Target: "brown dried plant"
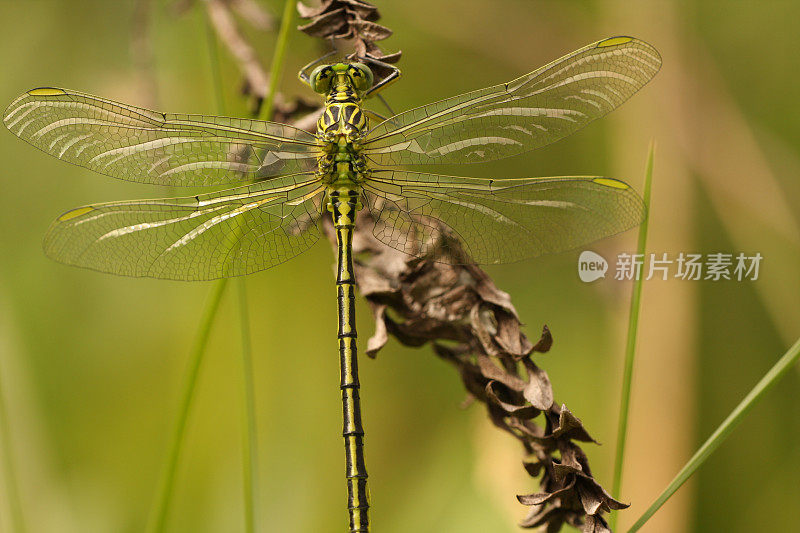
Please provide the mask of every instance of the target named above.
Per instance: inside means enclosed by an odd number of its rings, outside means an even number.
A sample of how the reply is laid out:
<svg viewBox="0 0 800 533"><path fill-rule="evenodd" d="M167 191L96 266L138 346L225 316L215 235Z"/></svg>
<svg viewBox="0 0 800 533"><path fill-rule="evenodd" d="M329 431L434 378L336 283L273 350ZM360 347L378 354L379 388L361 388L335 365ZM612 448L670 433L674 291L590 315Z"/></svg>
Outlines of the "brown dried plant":
<svg viewBox="0 0 800 533"><path fill-rule="evenodd" d="M256 30L269 31L274 28L274 18L254 0L205 0L201 2L205 7L209 21L219 40L232 56L244 77L243 94L256 96L257 104L264 99L269 82L269 75L263 65L255 48L241 31L237 21L237 17L245 21ZM172 5L173 12L183 13L193 6L195 0L180 0Z"/></svg>
<svg viewBox="0 0 800 533"><path fill-rule="evenodd" d="M368 2L357 0L324 0L318 7L308 7L298 2L298 11L301 17L311 19L308 23L297 28L312 37L330 41L335 46L349 51L347 57L354 59L371 59L390 64L398 62L403 52L398 51L387 55L375 43L391 36L393 32L388 28L377 23L380 15L376 7ZM370 63L376 82L389 75L391 70L374 63Z"/></svg>
<svg viewBox="0 0 800 533"><path fill-rule="evenodd" d="M498 289L487 274L475 265L454 265L435 261L431 258L416 258L386 246L373 236L374 221L365 209L358 216L353 244L357 286L370 305L376 321L376 331L368 341L367 354L373 358L392 336L404 345L418 347L430 342L435 353L456 368L470 398L483 403L493 424L514 436L521 443L525 456L522 465L531 476L540 478L539 492L517 496L518 501L533 508L520 525L526 528L544 527L547 532L557 532L565 523L588 532L600 533L610 531L602 514L628 506L611 497L593 478L587 457L577 442L595 442L577 418L564 405L555 402L551 384L546 372L534 363L533 356L550 351L553 339L546 325L535 345L524 335L520 320L508 294ZM325 227L332 244L336 242L332 226L329 222ZM447 242L450 253L461 254L457 243Z"/></svg>

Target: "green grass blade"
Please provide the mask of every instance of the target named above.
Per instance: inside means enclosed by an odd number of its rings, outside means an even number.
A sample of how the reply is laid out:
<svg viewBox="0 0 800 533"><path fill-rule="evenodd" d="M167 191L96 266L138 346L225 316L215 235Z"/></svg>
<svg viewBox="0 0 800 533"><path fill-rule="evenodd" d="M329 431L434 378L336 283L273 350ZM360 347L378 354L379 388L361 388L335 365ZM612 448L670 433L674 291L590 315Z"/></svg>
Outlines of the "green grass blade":
<svg viewBox="0 0 800 533"><path fill-rule="evenodd" d="M251 341L245 279L240 277L237 281L239 310L243 388L242 462L243 474L242 483L245 533L255 533L255 506L257 475L257 462L256 458L257 448L253 375ZM207 38L212 78L218 114L226 115L218 47L216 36L207 16L206 20ZM239 226L239 234L243 230Z"/></svg>
<svg viewBox="0 0 800 533"><path fill-rule="evenodd" d="M182 389L180 405L172 437L168 461L162 476L156 501L156 509L152 516L146 531L154 533L163 533L172 498L178 462L183 445L188 418L198 378L199 372L212 326L216 316L222 296L227 285L227 279L223 278L215 282L210 294L207 299L198 331L188 364L185 381Z"/></svg>
<svg viewBox="0 0 800 533"><path fill-rule="evenodd" d="M634 281L629 314L629 319L619 415L616 453L612 493L613 497L618 499L620 496L624 456L626 443L631 391L639 315L640 310L643 276L639 274ZM646 167L644 189L645 215L639 229L637 248L638 257L644 257L646 245L649 221L650 202L655 144L651 141ZM611 529L615 529L617 513L613 513L611 517Z"/></svg>
<svg viewBox="0 0 800 533"><path fill-rule="evenodd" d="M243 486L245 517L245 533L254 533L256 520L255 511L255 504L257 492L257 443L253 370L249 317L245 278L239 278L238 283L238 289L241 329L241 348L243 379L243 397L244 417L242 445L243 449Z"/></svg>
<svg viewBox="0 0 800 533"><path fill-rule="evenodd" d="M749 412L778 381L783 377L800 358L800 339L795 343L762 378L757 384L706 441L675 477L668 486L628 531L632 533L639 530L649 519L691 476L722 443Z"/></svg>
<svg viewBox="0 0 800 533"><path fill-rule="evenodd" d="M172 498L178 461L181 453L188 417L207 341L227 282L224 278L215 283L207 303L189 363L189 367L181 396L181 403L170 448L170 455L162 477L156 501L156 509L147 528L148 532L163 533ZM253 375L245 283L241 280L239 287L244 385L244 403L245 417L243 446L244 450L244 475L245 523L247 532L252 533L255 527L256 459L256 444ZM271 118L277 86L284 61L289 28L293 22L294 3L287 0L272 65L271 80L266 102L261 111L261 116L267 119ZM222 92L221 74L216 40L210 25L206 23L210 60L218 112L224 113L224 98Z"/></svg>
<svg viewBox="0 0 800 533"><path fill-rule="evenodd" d="M205 21L206 33L212 84L213 86L217 109L217 113L224 116L226 113L224 96L222 82L222 78L217 40L212 25L205 16Z"/></svg>
<svg viewBox="0 0 800 533"><path fill-rule="evenodd" d="M243 491L245 532L254 533L256 524L255 505L257 490L257 440L255 410L255 400L251 340L245 279L239 279L238 284L238 291L241 337L241 350L243 381L243 402L244 418L242 444L243 450ZM284 11L271 67L270 80L266 101L261 110L261 117L266 120L272 119L276 91L281 75L285 58L290 26L292 25L295 6L291 0L286 0ZM220 114L224 114L224 100L222 93L221 73L215 37L208 24L209 46L215 90Z"/></svg>
<svg viewBox="0 0 800 533"><path fill-rule="evenodd" d="M183 446L186 427L203 358L212 326L216 318L220 302L227 286L227 279L223 278L215 282L208 297L189 362L170 448L170 452L167 464L163 473L156 501L156 508L146 531L153 533L163 533L174 491L174 486L178 463ZM222 89L220 64L216 40L208 19L204 17L212 81L218 113L224 113L224 99Z"/></svg>
<svg viewBox="0 0 800 533"><path fill-rule="evenodd" d="M256 521L255 510L257 475L257 446L252 355L246 287L246 282L244 278L237 279L241 346L243 405L242 448L242 467L243 471L242 482L245 533L254 533ZM219 113L225 115L225 106L217 40L212 27L206 17L206 24L213 85Z"/></svg>
<svg viewBox="0 0 800 533"><path fill-rule="evenodd" d="M295 2L288 0L285 3L275 50L270 68L270 83L265 101L260 112L260 118L263 120L271 120L274 109L275 96L277 92L277 88L281 78L288 40L290 27L293 25L295 9Z"/></svg>

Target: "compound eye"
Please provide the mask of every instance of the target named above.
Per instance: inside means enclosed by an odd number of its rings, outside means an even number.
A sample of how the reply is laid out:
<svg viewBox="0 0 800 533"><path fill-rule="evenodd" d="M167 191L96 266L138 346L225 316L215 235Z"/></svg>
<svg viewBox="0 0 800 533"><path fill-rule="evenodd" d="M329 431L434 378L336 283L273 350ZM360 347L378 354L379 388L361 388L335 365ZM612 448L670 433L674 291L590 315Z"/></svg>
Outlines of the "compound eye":
<svg viewBox="0 0 800 533"><path fill-rule="evenodd" d="M371 87L373 83L373 75L371 70L364 63L351 63L348 73L355 87L359 91L365 91Z"/></svg>
<svg viewBox="0 0 800 533"><path fill-rule="evenodd" d="M329 65L322 65L313 70L309 78L309 83L312 89L313 90L318 93L327 93L330 89L333 72Z"/></svg>

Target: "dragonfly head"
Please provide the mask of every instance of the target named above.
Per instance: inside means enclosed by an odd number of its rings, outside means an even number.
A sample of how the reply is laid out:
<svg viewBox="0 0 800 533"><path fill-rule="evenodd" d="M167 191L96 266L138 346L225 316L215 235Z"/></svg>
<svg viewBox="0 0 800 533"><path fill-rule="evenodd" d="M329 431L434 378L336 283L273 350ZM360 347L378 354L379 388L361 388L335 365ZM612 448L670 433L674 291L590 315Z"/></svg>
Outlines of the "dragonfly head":
<svg viewBox="0 0 800 533"><path fill-rule="evenodd" d="M321 94L326 94L332 91L345 91L348 89L354 89L358 94L362 94L372 86L373 82L373 75L370 69L362 63L355 62L353 63L337 63L329 65L321 65L314 69L309 77L309 84L314 91Z"/></svg>

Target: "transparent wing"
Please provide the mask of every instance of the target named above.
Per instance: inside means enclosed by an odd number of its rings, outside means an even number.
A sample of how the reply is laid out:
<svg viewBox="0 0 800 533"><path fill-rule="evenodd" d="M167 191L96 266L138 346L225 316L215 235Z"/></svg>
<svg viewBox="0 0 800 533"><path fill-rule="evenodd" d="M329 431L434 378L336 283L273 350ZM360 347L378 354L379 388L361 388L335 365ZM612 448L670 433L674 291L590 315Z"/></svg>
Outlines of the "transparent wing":
<svg viewBox="0 0 800 533"><path fill-rule="evenodd" d="M174 186L213 186L238 183L281 174L296 173L313 169L319 152L315 137L306 132L284 124L236 118L161 113L68 90L52 88L38 88L21 95L6 110L3 120L10 131L40 149L58 158L119 179L144 183Z"/></svg>
<svg viewBox="0 0 800 533"><path fill-rule="evenodd" d="M320 215L320 199L323 188L318 178L308 173L231 189L217 193L181 198L118 202L92 205L68 211L55 221L45 237L44 250L49 257L64 263L120 275L181 280L204 280L248 274L279 264L303 252L318 240L320 233L317 223Z"/></svg>
<svg viewBox="0 0 800 533"><path fill-rule="evenodd" d="M630 37L615 37L589 45L511 82L472 92L398 114L381 123L370 131L364 145L364 153L379 166L481 162L515 155L547 145L567 136L614 109L628 99L654 76L660 68L661 59L657 51L647 43Z"/></svg>
<svg viewBox="0 0 800 533"><path fill-rule="evenodd" d="M641 221L644 209L641 199L628 185L615 179L596 177L561 177L488 180L399 171L384 170L373 172L373 176L364 186L364 201L375 221L374 236L392 248L417 256L429 256L441 262L491 264L511 262L580 247L594 241L629 229Z"/></svg>

